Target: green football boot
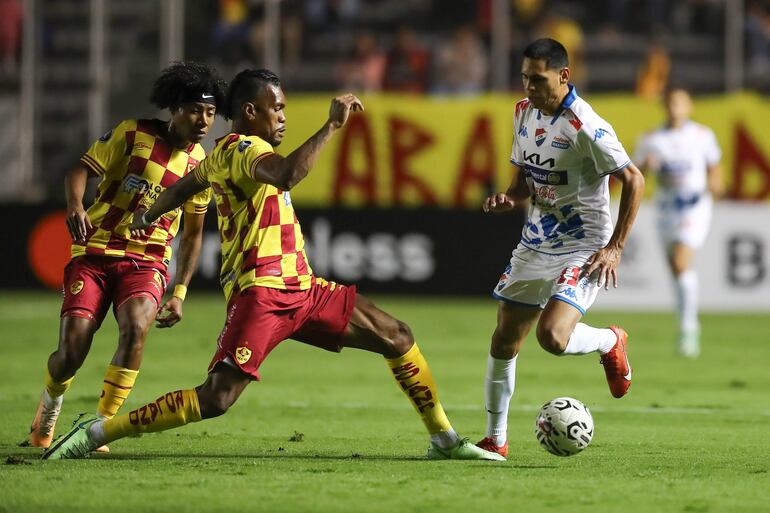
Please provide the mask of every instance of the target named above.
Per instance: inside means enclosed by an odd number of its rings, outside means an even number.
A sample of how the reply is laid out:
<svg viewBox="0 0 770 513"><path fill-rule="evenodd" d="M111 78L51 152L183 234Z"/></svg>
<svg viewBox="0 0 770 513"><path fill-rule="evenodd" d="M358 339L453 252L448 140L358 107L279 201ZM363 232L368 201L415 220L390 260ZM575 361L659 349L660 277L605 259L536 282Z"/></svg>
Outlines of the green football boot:
<svg viewBox="0 0 770 513"><path fill-rule="evenodd" d="M89 453L97 448L97 443L92 440L89 435L88 429L91 425L100 420L100 418L92 414L81 414L79 418L73 423L73 427L69 432L55 440L51 445L43 454L42 459L48 460L61 459L75 459L87 457Z"/></svg>
<svg viewBox="0 0 770 513"><path fill-rule="evenodd" d="M482 449L470 442L468 438L464 438L451 448L443 449L433 443L430 444L427 453L427 459L432 460L481 460L506 461L506 458L499 454Z"/></svg>

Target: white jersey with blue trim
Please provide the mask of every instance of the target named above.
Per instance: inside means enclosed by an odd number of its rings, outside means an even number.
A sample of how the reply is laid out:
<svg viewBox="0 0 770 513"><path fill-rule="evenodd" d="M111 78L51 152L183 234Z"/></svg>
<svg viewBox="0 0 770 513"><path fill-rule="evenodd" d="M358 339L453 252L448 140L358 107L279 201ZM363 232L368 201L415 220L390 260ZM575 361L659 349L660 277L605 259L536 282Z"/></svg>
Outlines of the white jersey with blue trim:
<svg viewBox="0 0 770 513"><path fill-rule="evenodd" d="M569 84L569 91L558 111L552 116L545 115L526 99L516 103L514 118L514 138L510 162L523 170L532 194L528 217L522 232L521 244L530 249L550 254L563 254L584 250L597 250L608 244L613 228L610 211L608 175L625 168L631 161L610 124L597 115L587 102L578 96L574 87Z"/></svg>
<svg viewBox="0 0 770 513"><path fill-rule="evenodd" d="M721 158L721 150L714 134L710 128L689 120L677 129L665 126L651 132L642 138L635 152L636 162L648 162L652 171L657 172L657 181L656 194L659 200L665 201L678 197L684 198L700 196L707 192L707 179L709 167L718 164Z"/></svg>

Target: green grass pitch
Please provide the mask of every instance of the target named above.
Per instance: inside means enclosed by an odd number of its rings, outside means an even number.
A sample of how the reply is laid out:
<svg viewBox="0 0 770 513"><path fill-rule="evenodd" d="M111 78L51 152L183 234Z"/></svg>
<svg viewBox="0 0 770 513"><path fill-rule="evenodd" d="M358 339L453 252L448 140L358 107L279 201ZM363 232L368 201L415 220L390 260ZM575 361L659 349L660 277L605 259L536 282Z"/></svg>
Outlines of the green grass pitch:
<svg viewBox="0 0 770 513"><path fill-rule="evenodd" d="M80 461L40 462L38 449L16 447L24 438L41 390L45 360L57 342L59 295L4 292L0 293L0 512L90 511L367 512L501 512L505 511L634 512L770 512L770 316L703 314L703 356L694 362L676 358L673 351L674 319L670 314L588 313L587 322L600 326L617 322L629 330L634 382L626 399L611 399L596 355L558 358L544 352L533 339L527 340L518 362L517 390L512 403L509 431L511 454L507 462L430 462L423 459L427 441L421 424L378 356L349 349L336 356L289 340L277 348L262 367L263 382L252 384L227 415L177 430L114 442L111 454ZM485 299L380 298L378 304L410 324L434 372L444 405L457 431L475 441L484 431L483 380L489 336L494 325L495 302ZM173 390L201 383L225 314L222 297L190 293L183 322L170 330L152 329L142 371L123 412ZM594 441L582 454L568 458L552 457L537 444L533 432L535 412L542 403L561 394L577 397L592 409L596 425ZM105 367L115 349L116 327L110 317L96 337L90 355L65 398L57 432L64 431L78 412L94 410Z"/></svg>

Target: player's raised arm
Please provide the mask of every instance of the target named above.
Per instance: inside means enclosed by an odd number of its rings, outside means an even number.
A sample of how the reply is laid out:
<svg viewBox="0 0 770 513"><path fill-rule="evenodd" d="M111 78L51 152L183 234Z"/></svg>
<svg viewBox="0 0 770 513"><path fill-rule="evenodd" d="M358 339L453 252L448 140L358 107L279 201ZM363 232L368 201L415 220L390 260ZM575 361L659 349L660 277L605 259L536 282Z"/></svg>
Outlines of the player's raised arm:
<svg viewBox="0 0 770 513"><path fill-rule="evenodd" d="M595 270L599 270L598 282L599 286L604 285L605 289L609 288L610 278L616 288L618 284L617 267L620 263L622 251L640 206L644 191L645 181L642 173L634 164L629 162L627 166L612 175L622 183L622 189L617 221L609 243L603 248L589 258L584 268L585 274L591 275Z"/></svg>
<svg viewBox="0 0 770 513"><path fill-rule="evenodd" d="M518 166L514 166L516 170L515 175L508 189L504 192L499 192L486 198L483 203L482 208L484 212L502 213L512 210L517 202L523 201L529 197L531 192L527 183L524 170Z"/></svg>
<svg viewBox="0 0 770 513"><path fill-rule="evenodd" d="M284 158L277 154L273 154L259 161L252 170L252 175L255 180L272 185L283 190L290 190L298 183L305 178L317 160L321 150L328 142L334 132L345 124L351 112L364 111L363 103L354 94L346 94L332 99L328 119L316 133L290 154Z"/></svg>
<svg viewBox="0 0 770 513"><path fill-rule="evenodd" d="M141 236L146 228L150 226L162 215L181 206L190 197L206 189L208 185L198 180L195 176L197 169L186 175L160 194L157 199L149 210L145 210L140 208L135 211L129 230L134 237Z"/></svg>

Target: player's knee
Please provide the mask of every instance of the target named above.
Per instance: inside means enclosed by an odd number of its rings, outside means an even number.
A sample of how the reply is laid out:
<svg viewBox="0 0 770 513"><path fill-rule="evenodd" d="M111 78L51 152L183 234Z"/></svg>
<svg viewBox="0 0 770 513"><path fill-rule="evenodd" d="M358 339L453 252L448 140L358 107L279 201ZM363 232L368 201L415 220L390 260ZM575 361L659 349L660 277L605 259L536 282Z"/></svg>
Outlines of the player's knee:
<svg viewBox="0 0 770 513"><path fill-rule="evenodd" d="M119 343L122 348L126 350L141 350L143 346L145 337L149 327L149 323L143 319L126 319L121 322L119 326L120 335L119 338Z"/></svg>
<svg viewBox="0 0 770 513"><path fill-rule="evenodd" d="M566 336L554 327L540 324L537 326L536 335L538 341L542 348L551 353L557 355L563 354L569 340L569 336Z"/></svg>

